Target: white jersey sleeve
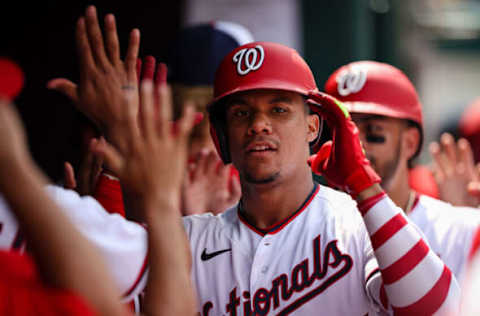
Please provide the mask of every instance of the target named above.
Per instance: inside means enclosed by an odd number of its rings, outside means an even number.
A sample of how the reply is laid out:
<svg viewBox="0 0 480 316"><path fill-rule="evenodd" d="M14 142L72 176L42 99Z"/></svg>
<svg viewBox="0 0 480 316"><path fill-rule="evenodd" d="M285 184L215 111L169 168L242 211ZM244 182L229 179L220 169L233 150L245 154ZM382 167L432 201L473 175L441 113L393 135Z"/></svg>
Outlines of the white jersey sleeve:
<svg viewBox="0 0 480 316"><path fill-rule="evenodd" d="M147 233L144 227L134 222L129 221L117 214L110 214L92 197L81 197L74 191L61 188L57 186L49 185L46 189L49 195L61 208L80 232L97 248L104 259L106 265L123 296L126 301L139 294L145 287L147 276ZM10 249L15 242L15 236L18 232L18 225L7 205L4 203L0 205L0 220L9 222L2 224L3 228L0 232L0 241L2 249Z"/></svg>

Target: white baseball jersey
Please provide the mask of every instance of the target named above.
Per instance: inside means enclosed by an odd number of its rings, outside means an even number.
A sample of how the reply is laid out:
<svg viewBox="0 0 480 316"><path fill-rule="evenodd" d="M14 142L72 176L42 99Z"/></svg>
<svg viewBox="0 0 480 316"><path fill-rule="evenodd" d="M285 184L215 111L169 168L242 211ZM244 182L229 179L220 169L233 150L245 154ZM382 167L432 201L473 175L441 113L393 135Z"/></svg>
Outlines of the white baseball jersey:
<svg viewBox="0 0 480 316"><path fill-rule="evenodd" d="M368 233L355 202L347 195L317 184L314 190L301 207L288 218L267 230L256 229L239 211L237 206L219 215L195 215L184 218L185 227L190 240L193 262L192 275L198 296L199 310L202 316L213 315L363 315L370 313L386 313L380 288L382 282ZM432 283L428 281L428 286L420 285L421 290L416 289L396 301L400 305L424 299L419 291L428 292ZM393 279L387 292L394 293L399 291ZM384 257L393 248L384 249L379 245L379 254ZM399 247L397 259L402 260L404 244ZM381 228L377 239L387 240L390 236L382 236ZM380 210L371 210L371 216L377 216ZM394 218L402 211L398 210ZM417 239L410 246L418 243Z"/></svg>
<svg viewBox="0 0 480 316"><path fill-rule="evenodd" d="M456 207L443 201L438 200L424 195L419 195L414 206L409 214L410 219L420 228L428 241L431 248L445 263L460 281L464 272L472 245L474 235L480 227L480 210L466 207Z"/></svg>
<svg viewBox="0 0 480 316"><path fill-rule="evenodd" d="M61 188L57 186L48 186L47 191L50 197L62 208L79 231L91 242L96 245L123 296L127 301L138 295L145 286L147 277L147 236L145 228L138 224L126 220L118 214L110 214L94 199L90 197L81 197L74 191ZM16 220L5 201L0 197L0 249L8 250L14 248L21 249L25 243Z"/></svg>

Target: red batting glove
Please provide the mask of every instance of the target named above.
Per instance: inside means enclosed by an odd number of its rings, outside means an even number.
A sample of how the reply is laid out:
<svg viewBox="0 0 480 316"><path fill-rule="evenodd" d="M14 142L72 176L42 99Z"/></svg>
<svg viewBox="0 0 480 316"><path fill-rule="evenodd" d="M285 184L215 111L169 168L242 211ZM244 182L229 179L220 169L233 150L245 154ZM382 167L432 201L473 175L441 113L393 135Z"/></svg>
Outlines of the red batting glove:
<svg viewBox="0 0 480 316"><path fill-rule="evenodd" d="M373 169L365 155L359 139L359 135L358 129L351 119L349 114L341 102L329 95L319 92L310 93L308 101L315 112L325 119L326 122L332 130L332 137L333 141L326 142L320 149L316 155L312 156L309 161L313 172L324 176L329 183L355 197L361 192L376 183L380 182L380 178Z"/></svg>

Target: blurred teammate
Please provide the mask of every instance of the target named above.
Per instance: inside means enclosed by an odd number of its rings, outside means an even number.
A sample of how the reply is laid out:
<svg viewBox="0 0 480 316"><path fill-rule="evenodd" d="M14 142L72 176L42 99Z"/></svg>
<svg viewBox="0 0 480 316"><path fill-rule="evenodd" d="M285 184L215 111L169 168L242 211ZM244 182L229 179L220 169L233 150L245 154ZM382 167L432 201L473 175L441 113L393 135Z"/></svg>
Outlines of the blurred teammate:
<svg viewBox="0 0 480 316"><path fill-rule="evenodd" d="M480 213L468 208L456 208L444 202L419 194L409 187L409 171L413 161L420 151L423 139L423 124L421 104L414 87L406 76L399 70L391 65L370 61L361 61L342 66L331 75L325 85L325 91L341 100L352 114L352 118L358 127L365 152L373 167L382 179L382 186L393 200L424 233L433 251L440 256L459 279L464 271L474 235L480 226Z"/></svg>

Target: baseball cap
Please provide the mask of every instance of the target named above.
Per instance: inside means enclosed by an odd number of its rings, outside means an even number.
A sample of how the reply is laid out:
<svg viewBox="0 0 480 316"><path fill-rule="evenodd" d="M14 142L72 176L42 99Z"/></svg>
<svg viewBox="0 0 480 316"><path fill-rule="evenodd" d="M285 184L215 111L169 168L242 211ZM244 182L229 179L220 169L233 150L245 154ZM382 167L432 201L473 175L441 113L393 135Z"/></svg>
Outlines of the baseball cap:
<svg viewBox="0 0 480 316"><path fill-rule="evenodd" d="M241 25L232 22L220 21L216 21L209 23L196 25L187 27L182 30L173 46L169 60L169 82L193 86L198 85L212 85L214 81L215 72L223 57L237 47L253 41L253 36L246 28Z"/></svg>

